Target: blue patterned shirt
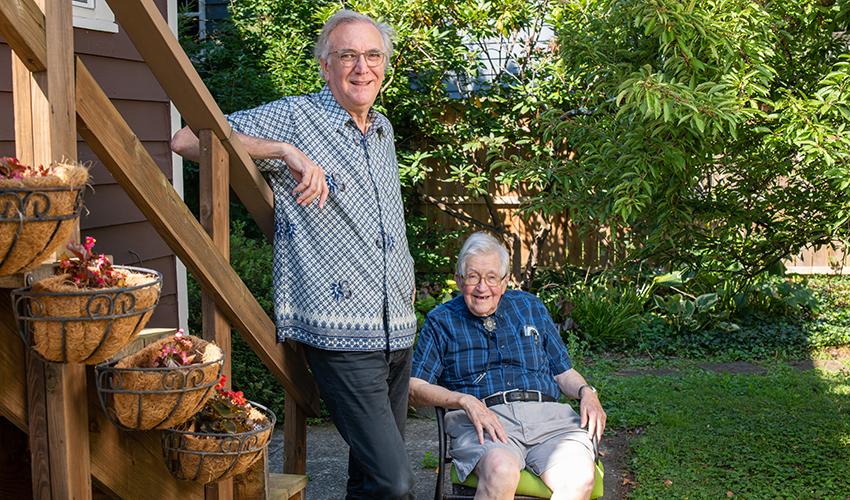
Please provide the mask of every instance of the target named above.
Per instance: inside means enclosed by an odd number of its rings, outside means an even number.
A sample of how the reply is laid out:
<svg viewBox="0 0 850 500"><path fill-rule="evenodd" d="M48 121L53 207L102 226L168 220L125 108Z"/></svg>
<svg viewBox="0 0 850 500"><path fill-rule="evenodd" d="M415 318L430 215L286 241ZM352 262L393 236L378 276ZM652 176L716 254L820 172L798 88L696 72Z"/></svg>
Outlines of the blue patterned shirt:
<svg viewBox="0 0 850 500"><path fill-rule="evenodd" d="M571 364L567 350L546 308L536 296L523 291L509 290L502 297L494 314L495 329L491 334L485 329L483 319L470 313L461 295L429 312L415 348L411 376L442 386L450 390L470 394L480 399L497 392L515 389L540 391L556 399L560 398L560 391L553 377L571 369Z"/></svg>
<svg viewBox="0 0 850 500"><path fill-rule="evenodd" d="M412 346L416 328L412 299L414 287L413 261L407 244L398 168L391 125L387 118L373 110L369 112L370 125L365 135L358 129L350 115L337 102L327 86L318 93L280 99L255 108L234 113L227 118L235 130L245 135L291 143L325 170L330 193L324 209L318 209L318 201L306 207L298 206L292 193L297 183L281 160L257 160L258 169L267 173L274 196L275 232L273 252L273 295L278 341L289 338L326 350L355 351L398 350Z"/></svg>

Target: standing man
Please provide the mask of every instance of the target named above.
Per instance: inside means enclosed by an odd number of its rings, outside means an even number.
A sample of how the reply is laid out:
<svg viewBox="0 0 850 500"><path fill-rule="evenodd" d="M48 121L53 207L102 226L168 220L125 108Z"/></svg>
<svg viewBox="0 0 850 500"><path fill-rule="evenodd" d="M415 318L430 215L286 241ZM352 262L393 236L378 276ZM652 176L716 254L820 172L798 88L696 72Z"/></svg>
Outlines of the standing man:
<svg viewBox="0 0 850 500"><path fill-rule="evenodd" d="M349 446L348 499L411 499L412 475L403 440L411 362L416 323L413 307L414 286L413 263L408 248L392 126L386 117L371 108L381 88L392 49L392 28L350 10L340 10L326 22L314 50L326 85L316 94L285 98L228 116L235 133L270 181L276 205L273 272L275 314L278 342L289 338L304 344L309 365L337 428ZM192 160L199 156L198 140L186 127L172 139L172 150Z"/></svg>

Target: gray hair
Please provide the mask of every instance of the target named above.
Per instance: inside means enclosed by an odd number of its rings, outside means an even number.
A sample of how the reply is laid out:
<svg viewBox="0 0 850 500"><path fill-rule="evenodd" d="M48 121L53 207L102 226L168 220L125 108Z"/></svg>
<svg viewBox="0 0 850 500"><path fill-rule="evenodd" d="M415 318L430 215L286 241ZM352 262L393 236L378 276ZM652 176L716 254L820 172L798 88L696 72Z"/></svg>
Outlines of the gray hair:
<svg viewBox="0 0 850 500"><path fill-rule="evenodd" d="M466 269L466 263L469 258L475 256L487 255L497 253L499 256L501 264L502 276L507 275L510 269L510 264L509 253L503 244L494 237L487 233L483 232L476 232L469 236L463 245L458 256L456 271L459 276L465 275Z"/></svg>
<svg viewBox="0 0 850 500"><path fill-rule="evenodd" d="M386 56L384 66L386 68L393 51L393 39L395 35L393 28L386 24L377 22L368 16L349 9L343 9L338 11L329 18L324 25L315 45L314 52L314 56L319 63L323 60L327 60L329 53L329 39L332 32L341 25L360 22L370 24L378 30L382 39ZM321 65L320 67L320 74L322 74Z"/></svg>

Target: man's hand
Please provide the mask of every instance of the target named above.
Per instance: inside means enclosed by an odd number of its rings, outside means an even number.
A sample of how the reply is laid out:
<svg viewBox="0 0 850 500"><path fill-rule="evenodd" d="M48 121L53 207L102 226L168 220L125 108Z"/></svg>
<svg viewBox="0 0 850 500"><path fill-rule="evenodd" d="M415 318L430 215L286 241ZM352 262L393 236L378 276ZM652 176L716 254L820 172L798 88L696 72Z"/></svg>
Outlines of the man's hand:
<svg viewBox="0 0 850 500"><path fill-rule="evenodd" d="M286 151L282 158L285 162L292 175L299 184L293 189L292 194L298 196L296 203L302 206L307 206L318 198L319 200L319 208L323 208L329 194L329 190L324 170L307 157L301 150L291 145Z"/></svg>
<svg viewBox="0 0 850 500"><path fill-rule="evenodd" d="M581 428L587 426L588 436L592 438L595 432L598 441L600 441L606 425L607 416L600 403L596 392L588 390L584 390L582 396L580 403Z"/></svg>
<svg viewBox="0 0 850 500"><path fill-rule="evenodd" d="M503 443L507 443L507 435L497 415L493 412L480 400L470 395L464 395L460 401L461 408L465 411L468 417L473 424L477 432L480 444L484 444L484 432L486 431L494 441L498 441Z"/></svg>

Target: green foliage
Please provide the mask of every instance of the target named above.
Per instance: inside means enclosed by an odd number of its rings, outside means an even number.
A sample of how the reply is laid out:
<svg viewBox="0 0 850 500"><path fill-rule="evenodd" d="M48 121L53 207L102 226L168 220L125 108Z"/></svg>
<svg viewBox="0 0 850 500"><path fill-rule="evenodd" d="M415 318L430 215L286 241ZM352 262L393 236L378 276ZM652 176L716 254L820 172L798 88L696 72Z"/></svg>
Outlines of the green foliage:
<svg viewBox="0 0 850 500"><path fill-rule="evenodd" d="M607 348L658 355L672 355L701 358L717 356L734 359L795 358L808 356L814 349L850 343L850 281L845 277L826 277L814 278L766 276L753 280L730 300L722 299L728 292L720 288L710 292L705 282L673 273L641 278L610 272L586 278L568 270L561 272L545 270L535 284L535 291L547 307L555 322L562 326L565 341L588 342L594 349Z"/></svg>
<svg viewBox="0 0 850 500"><path fill-rule="evenodd" d="M457 253L463 241L462 231L450 231L435 225L423 216L417 215L408 211L406 215L406 230L409 248L414 260L418 283L433 284L441 283L445 278L446 274L453 274L453 271Z"/></svg>
<svg viewBox="0 0 850 500"><path fill-rule="evenodd" d="M439 464L439 458L429 451L426 451L421 461L420 462L420 466L424 469L436 469Z"/></svg>
<svg viewBox="0 0 850 500"><path fill-rule="evenodd" d="M629 338L640 324L643 319L643 303L645 299L636 294L631 288L620 288L612 286L597 285L592 287L578 289L572 292L570 296L573 305L572 316L584 338L595 344L600 344L604 346L625 346Z"/></svg>
<svg viewBox="0 0 850 500"><path fill-rule="evenodd" d="M846 475L850 462L846 439L850 431L850 387L846 375L825 373L814 370L800 371L784 366L769 366L765 375L723 374L707 372L693 366L683 366L672 376L621 376L611 369L589 367L586 373L600 390L611 428L634 431L629 446L631 454L629 467L635 474L636 486L629 498L725 498L728 492L743 498L840 498L850 489L850 476Z"/></svg>
<svg viewBox="0 0 850 500"><path fill-rule="evenodd" d="M605 225L629 231L611 244L627 254L625 261L646 259L674 269L725 276L756 276L809 243L825 243L847 235L850 216L850 138L846 127L850 116L850 60L845 39L833 33L847 30L846 4L805 0L760 3L741 0L695 2L680 0L593 0L561 4L551 16L559 33L558 48L564 62L560 75L569 96L565 106L549 111L529 126L562 153L550 158L512 156L506 175L539 176L552 186L535 194L528 208L553 212L569 209L573 222L590 227Z"/></svg>
<svg viewBox="0 0 850 500"><path fill-rule="evenodd" d="M418 289L417 297L414 305L414 309L417 320L418 327L421 328L428 313L437 306L450 300L453 298L453 293L458 290L456 282L451 278L446 278L440 283L421 285Z"/></svg>

